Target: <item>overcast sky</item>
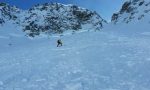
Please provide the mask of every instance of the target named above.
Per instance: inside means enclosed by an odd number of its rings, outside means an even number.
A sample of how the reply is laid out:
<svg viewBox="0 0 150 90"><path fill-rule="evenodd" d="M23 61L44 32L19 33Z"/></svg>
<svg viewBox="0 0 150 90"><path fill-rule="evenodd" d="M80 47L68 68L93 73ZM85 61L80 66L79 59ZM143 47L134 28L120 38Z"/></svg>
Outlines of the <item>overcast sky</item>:
<svg viewBox="0 0 150 90"><path fill-rule="evenodd" d="M0 0L0 2L6 2L10 4L11 5L16 5L16 6L21 8L23 9L27 9L31 7L36 4L40 3L51 2L56 2L66 4L74 4L79 6L82 7L92 10L97 11L101 16L102 17L108 21L112 20L111 19L111 17L113 13L118 11L118 9L119 11L122 5L124 1L125 3L125 0Z"/></svg>

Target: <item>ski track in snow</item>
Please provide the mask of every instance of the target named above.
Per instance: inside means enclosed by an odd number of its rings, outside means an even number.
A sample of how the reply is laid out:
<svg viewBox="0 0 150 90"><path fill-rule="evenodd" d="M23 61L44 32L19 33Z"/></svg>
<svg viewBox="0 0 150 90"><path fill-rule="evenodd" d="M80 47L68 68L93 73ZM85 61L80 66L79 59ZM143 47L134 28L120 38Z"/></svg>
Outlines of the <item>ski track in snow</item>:
<svg viewBox="0 0 150 90"><path fill-rule="evenodd" d="M113 33L109 32L85 32L85 33L63 36L62 39L65 45L61 47L56 47L56 42L57 38L46 39L44 38L32 40L27 39L17 36L22 39L13 38L9 41L13 41L11 46L6 46L10 42L5 42L2 44L0 44L2 48L0 51L0 90L61 90L120 90L150 90L150 77L149 79L150 73L149 71L150 67L150 49L149 42L150 44L150 39L143 36L141 37L118 36ZM22 40L25 41L22 45Z"/></svg>

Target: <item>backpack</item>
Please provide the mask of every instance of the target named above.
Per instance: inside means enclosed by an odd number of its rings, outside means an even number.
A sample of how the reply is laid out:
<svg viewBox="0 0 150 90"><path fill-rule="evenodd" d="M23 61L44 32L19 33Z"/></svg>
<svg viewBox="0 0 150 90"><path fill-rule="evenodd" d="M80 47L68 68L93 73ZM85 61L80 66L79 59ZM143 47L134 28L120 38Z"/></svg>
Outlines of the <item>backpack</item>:
<svg viewBox="0 0 150 90"><path fill-rule="evenodd" d="M62 41L60 39L56 42L58 43L62 43Z"/></svg>

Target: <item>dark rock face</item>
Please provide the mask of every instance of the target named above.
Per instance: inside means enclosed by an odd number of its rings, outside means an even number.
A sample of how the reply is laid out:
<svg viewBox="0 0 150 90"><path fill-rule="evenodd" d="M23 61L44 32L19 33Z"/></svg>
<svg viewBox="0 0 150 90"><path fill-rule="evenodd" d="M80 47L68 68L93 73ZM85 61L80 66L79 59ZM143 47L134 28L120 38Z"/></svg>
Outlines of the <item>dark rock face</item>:
<svg viewBox="0 0 150 90"><path fill-rule="evenodd" d="M82 27L85 25L91 25L93 29L99 30L104 27L102 25L108 23L103 19L100 16L100 15L95 12L91 11L87 9L81 8L77 6L73 5L65 5L57 3L47 3L40 5L36 5L28 10L22 11L24 10L19 10L18 8L10 6L4 3L0 3L0 15L1 13L0 21L1 25L3 23L4 25L5 21L10 20L14 21L17 25L20 25L23 29L23 31L27 33L27 35L34 37L34 36L39 35L42 33L49 34L58 33L62 33L67 30L70 30L77 31L84 28Z"/></svg>
<svg viewBox="0 0 150 90"><path fill-rule="evenodd" d="M112 17L111 21L113 21L117 20L119 16L118 15L117 13L114 13Z"/></svg>
<svg viewBox="0 0 150 90"><path fill-rule="evenodd" d="M6 23L5 22L1 17L0 19L0 24Z"/></svg>
<svg viewBox="0 0 150 90"><path fill-rule="evenodd" d="M131 6L130 7L131 3L130 1L126 2L125 2L122 7L120 11L120 13L124 13L125 12L129 13L133 10Z"/></svg>

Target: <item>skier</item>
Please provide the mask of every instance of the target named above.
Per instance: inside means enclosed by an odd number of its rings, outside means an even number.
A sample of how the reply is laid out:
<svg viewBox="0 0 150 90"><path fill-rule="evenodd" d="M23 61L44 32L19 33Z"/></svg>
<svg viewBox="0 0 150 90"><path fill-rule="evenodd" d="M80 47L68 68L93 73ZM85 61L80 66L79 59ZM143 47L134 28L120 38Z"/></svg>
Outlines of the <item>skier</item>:
<svg viewBox="0 0 150 90"><path fill-rule="evenodd" d="M62 45L62 43L61 39L58 39L57 42L57 47L63 46Z"/></svg>

